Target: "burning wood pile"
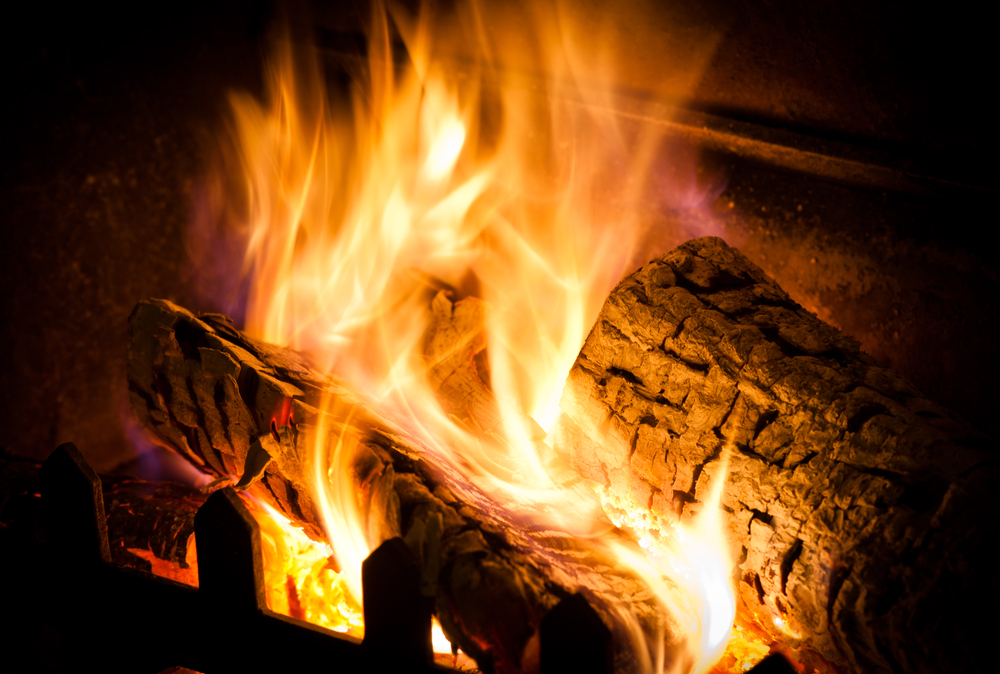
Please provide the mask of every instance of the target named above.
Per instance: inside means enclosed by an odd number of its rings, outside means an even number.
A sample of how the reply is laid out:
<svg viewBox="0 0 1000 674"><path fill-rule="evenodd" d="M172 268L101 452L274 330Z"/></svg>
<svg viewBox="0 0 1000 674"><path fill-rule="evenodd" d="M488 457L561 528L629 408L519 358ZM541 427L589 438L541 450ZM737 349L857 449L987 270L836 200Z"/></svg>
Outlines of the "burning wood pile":
<svg viewBox="0 0 1000 674"><path fill-rule="evenodd" d="M980 516L991 504L988 440L860 352L856 343L796 305L769 277L720 239L692 240L626 278L610 295L570 374L549 465L566 476L566 486L584 477L596 487L622 539L687 521L712 506L711 491L721 492L721 519L738 578L741 619L821 671L960 671L979 661L983 644L965 619L978 591L993 583L980 563L990 524ZM248 337L220 315L197 316L163 300L138 305L130 324L129 381L135 413L157 438L217 478L231 478L320 540L330 531L312 483L317 474L337 492L332 501L356 508L361 535L370 547L401 535L420 562L421 577L447 635L484 666L503 673L537 669L539 620L563 597L581 591L615 631L619 671L641 669L622 612L632 611L641 630L655 634L658 614L640 575L609 558L608 551L563 532L535 528L483 493L415 435L295 353ZM429 362L440 368L441 334L450 336L456 363L437 379L445 408L462 409L485 426L497 407L476 368L477 322L461 318L474 299L451 302L440 292L433 299L436 320L425 343ZM686 671L682 612L661 636L668 671Z"/></svg>
<svg viewBox="0 0 1000 674"><path fill-rule="evenodd" d="M180 451L198 467L219 478L231 477L319 540L325 539L324 516L313 486L317 473L330 483L333 499L345 512L328 514L326 522L353 514L358 520L361 552L355 563L385 540L402 535L420 561L422 583L448 636L482 666L501 672L537 670L540 620L563 598L582 591L613 625L620 592L628 592L644 615L657 615L640 579L615 569L615 562L590 545L563 532L522 527L502 505L491 501L409 432L354 395L332 377L319 374L296 353L259 342L235 330L224 317L210 315L199 318L166 301L141 303L132 317L129 356L130 389L137 417L165 444ZM477 396L480 409L489 405L488 391L471 370L450 376L442 390ZM448 305L447 327L455 328L453 307L439 294L435 306ZM621 651L623 670L639 669L628 650ZM474 354L463 350L463 360L472 365ZM450 404L474 408L456 396ZM461 346L467 335L452 329ZM478 394L467 394L477 384Z"/></svg>
<svg viewBox="0 0 1000 674"><path fill-rule="evenodd" d="M263 101L234 94L230 134L196 220L191 245L216 283L226 250L239 250L244 274L208 305L233 307L240 326L220 313L195 314L164 299L139 303L130 320L128 375L132 410L151 435L223 485L234 485L265 520L285 519L294 535L322 546L303 565L330 582L308 587L278 564L267 600L333 629L361 634L362 562L387 542L418 560L420 591L450 641L486 671L535 673L546 659L543 621L582 596L610 632L616 672L742 671L772 649L786 652L805 671L877 672L966 671L984 660L986 623L970 623L974 597L997 588L981 562L997 528L991 518L992 442L861 353L858 344L800 307L760 269L717 237L696 238L620 280L645 252L640 187L654 171L659 141L551 94L505 86L487 47L458 74L435 62L429 23L398 8L371 17L368 59L349 92L329 92L315 56L282 40ZM553 72L576 73L566 35L540 38ZM394 33L406 45L409 67L401 67L391 49ZM165 555L179 567L195 565L176 545Z"/></svg>

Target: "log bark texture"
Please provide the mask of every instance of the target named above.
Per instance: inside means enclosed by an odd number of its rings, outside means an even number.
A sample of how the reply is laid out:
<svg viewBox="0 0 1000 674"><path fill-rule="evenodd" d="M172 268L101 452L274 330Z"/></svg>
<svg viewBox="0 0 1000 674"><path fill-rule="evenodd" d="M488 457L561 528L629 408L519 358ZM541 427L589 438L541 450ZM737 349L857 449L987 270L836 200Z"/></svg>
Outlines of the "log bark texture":
<svg viewBox="0 0 1000 674"><path fill-rule="evenodd" d="M124 477L102 476L103 497L108 524L109 542L112 560L117 565L149 571L191 584L196 584L196 568L192 568L194 521L197 511L207 499L207 494L196 487L167 482L154 482ZM171 566L177 567L176 572L167 573ZM155 563L154 558L167 564Z"/></svg>
<svg viewBox="0 0 1000 674"><path fill-rule="evenodd" d="M717 237L688 242L624 279L610 295L567 381L556 447L582 474L604 485L618 505L687 519L701 510L714 480L725 479L722 500L743 615L767 629L777 641L799 648L799 658L853 672L981 672L994 657L987 622L976 617L983 602L996 611L997 587L990 551L997 535L996 444L952 413L927 399L899 375L872 362L853 340L800 307L759 268ZM728 454L728 474L721 473Z"/></svg>
<svg viewBox="0 0 1000 674"><path fill-rule="evenodd" d="M484 669L504 672L537 671L539 623L556 602L574 592L583 592L611 627L624 596L642 624L653 632L658 618L653 597L637 579L615 569L612 562L567 535L512 525L500 507L444 465L432 463L429 452L402 427L344 389L336 380L318 373L297 353L257 341L236 330L227 317L209 314L198 317L166 300L139 303L130 319L128 372L132 411L160 443L174 449L211 475L242 480L252 494L273 504L319 541L324 538L314 486L316 462L313 445L322 424L329 448L346 436L356 448L348 471L372 548L388 537L402 535L421 563L424 592L435 599L436 613L447 634ZM453 305L441 295L432 310L441 319L428 337L432 374L444 390L469 394L455 409L466 411L468 422L481 425L498 414L481 380L473 377L477 340L460 336L475 333L476 302ZM615 655L621 672L635 669L630 649L619 647ZM616 635L619 645L629 640L626 625ZM459 342L447 348L450 332Z"/></svg>

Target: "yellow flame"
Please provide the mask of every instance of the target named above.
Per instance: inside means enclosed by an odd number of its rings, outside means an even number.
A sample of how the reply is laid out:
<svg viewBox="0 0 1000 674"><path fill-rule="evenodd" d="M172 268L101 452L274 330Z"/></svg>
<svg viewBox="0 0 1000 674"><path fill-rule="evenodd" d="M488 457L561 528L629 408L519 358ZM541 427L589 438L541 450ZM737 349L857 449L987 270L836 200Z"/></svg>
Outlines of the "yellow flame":
<svg viewBox="0 0 1000 674"><path fill-rule="evenodd" d="M432 645L434 653L448 654L452 653L452 643L444 633L440 624L436 618L432 619Z"/></svg>
<svg viewBox="0 0 1000 674"><path fill-rule="evenodd" d="M432 620L432 647L436 663L460 671L479 671L474 661L470 658L460 649L454 646L445 634L439 622L435 616Z"/></svg>
<svg viewBox="0 0 1000 674"><path fill-rule="evenodd" d="M342 105L334 105L316 65L283 40L269 78L265 105L248 96L233 96L234 137L242 166L249 288L246 329L266 340L303 350L372 406L413 432L437 458L514 510L544 510L549 526L593 536L602 503L592 495L559 487L550 472L551 449L541 439L557 420L562 386L604 298L630 266L640 235L634 202L657 145L648 139L629 144L610 116L520 87L506 86L486 44L461 78L434 61L427 21L394 9L393 19L410 52L413 67L398 75L389 48L389 18L376 6L370 34L369 76ZM719 478L713 500L695 526L663 530L655 515L604 501L617 525L633 529L646 554L611 540L593 539L649 584L663 605L687 630L689 646L681 657L654 643L648 669L703 672L720 655L732 623L734 601L717 512ZM486 301L485 331L492 391L501 411L500 427L487 429L458 421L439 407L421 347L430 322L430 300L441 287L450 288L454 299L471 292ZM360 563L380 541L363 521L350 467L362 441L351 425L352 411L330 396L313 432L312 474L322 521L353 604L337 594L344 624L356 624L353 608L361 602ZM579 45L554 27L539 38L553 74L571 83L579 65Z"/></svg>
<svg viewBox="0 0 1000 674"><path fill-rule="evenodd" d="M363 636L363 620L360 606L349 591L344 574L333 569L334 552L330 545L313 541L276 509L263 502L252 499L244 493L244 498L260 528L264 566L264 584L267 603L270 610L307 621L325 628L359 637Z"/></svg>
<svg viewBox="0 0 1000 674"><path fill-rule="evenodd" d="M328 426L332 417L333 403L324 404L324 411L329 412L320 416L318 428L314 436L314 484L317 494L324 528L332 547L332 551L343 571L344 580L352 595L359 604L362 600L361 565L374 547L362 527L352 477L349 469L358 444L357 437L350 428L351 410L347 414L343 430L336 436ZM329 456L329 464L324 460Z"/></svg>
<svg viewBox="0 0 1000 674"><path fill-rule="evenodd" d="M654 671L690 672L695 673L707 672L723 653L730 638L735 617L735 594L732 585L728 547L723 537L720 504L731 448L726 445L712 481L711 490L698 517L689 525L667 521L645 509L625 507L612 495L602 490L601 499L610 517L617 526L633 531L639 544L645 552L645 556L638 556L633 549L617 544L612 547L620 562L637 571L674 618L681 623L685 633L698 646L689 650L687 659L676 660L671 664L658 662Z"/></svg>

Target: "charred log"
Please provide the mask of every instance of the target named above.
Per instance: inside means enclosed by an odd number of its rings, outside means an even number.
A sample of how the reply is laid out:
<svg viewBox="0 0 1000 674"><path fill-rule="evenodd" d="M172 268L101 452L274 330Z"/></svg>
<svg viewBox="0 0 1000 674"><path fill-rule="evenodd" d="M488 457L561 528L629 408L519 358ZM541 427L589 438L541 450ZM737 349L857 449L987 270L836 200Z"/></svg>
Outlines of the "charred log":
<svg viewBox="0 0 1000 674"><path fill-rule="evenodd" d="M171 482L157 482L119 476L101 476L104 505L107 522L111 560L115 565L150 572L191 583L196 571L191 563L195 514L208 496L198 488ZM40 464L32 460L0 452L0 526L36 543L43 543L40 496Z"/></svg>
<svg viewBox="0 0 1000 674"><path fill-rule="evenodd" d="M193 563L194 543L194 517L208 495L195 487L169 482L153 482L131 478L102 476L105 512L108 522L109 542L112 560L117 565L149 571L183 582L196 583L197 566Z"/></svg>
<svg viewBox="0 0 1000 674"><path fill-rule="evenodd" d="M687 243L624 279L609 297L567 381L556 448L584 475L602 484L621 508L637 508L686 519L701 510L714 480L725 479L722 500L744 617L755 620L779 642L801 647L798 657L857 672L975 671L984 667L990 646L985 624L975 621L976 604L995 605L997 584L986 551L996 537L996 445L953 413L930 401L894 372L879 366L860 350L858 343L799 306L764 272L718 238L701 238Z"/></svg>

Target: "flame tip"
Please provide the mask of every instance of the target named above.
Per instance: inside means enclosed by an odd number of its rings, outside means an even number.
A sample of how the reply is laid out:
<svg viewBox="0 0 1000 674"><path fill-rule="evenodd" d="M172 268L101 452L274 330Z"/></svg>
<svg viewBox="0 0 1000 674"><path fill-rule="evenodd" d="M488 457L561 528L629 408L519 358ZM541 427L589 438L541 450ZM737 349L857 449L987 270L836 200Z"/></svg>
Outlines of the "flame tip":
<svg viewBox="0 0 1000 674"><path fill-rule="evenodd" d="M493 36L485 38L483 8L471 4L482 69L463 79L435 62L430 15L378 2L374 4L367 75L344 108L328 104L320 67L286 37L278 46L264 102L239 93L230 96L239 169L231 197L246 210L232 226L245 243L244 272L249 276L246 325L252 335L305 352L323 371L332 372L365 404L412 435L441 466L476 489L512 506L506 517L530 529L564 531L618 556L654 587L660 604L692 628L686 657L700 667L719 649L732 598L716 516L720 479L693 526L666 520L650 510L601 487L564 489L549 446L538 439L555 428L566 378L605 298L640 246L636 200L653 166L656 142L641 143L630 162L623 161L626 136L598 96L586 94L579 84L579 44L563 31L544 36L539 45L587 103L574 108L563 98L501 85ZM303 436L310 435L314 498L330 547L309 547L299 540L306 535L265 504L258 508L274 520L269 548L297 549L311 565L290 567L280 580L293 585L301 602L308 590L324 609L301 607L340 631L356 631L362 625L360 564L388 533L372 521L354 485L353 463L364 451L364 440L353 426L355 410L327 391ZM478 354L448 353L429 360L424 352L433 314L426 301L429 288L469 288L483 296L483 325L460 326L454 310L448 330L481 330L488 364L471 383L487 388L492 412L484 416L471 402L463 409L445 409L428 372ZM391 53L390 20L404 41L413 67L398 73ZM662 642L641 656L663 665ZM272 432L292 422L290 413L274 418ZM636 543L618 545L624 532Z"/></svg>

